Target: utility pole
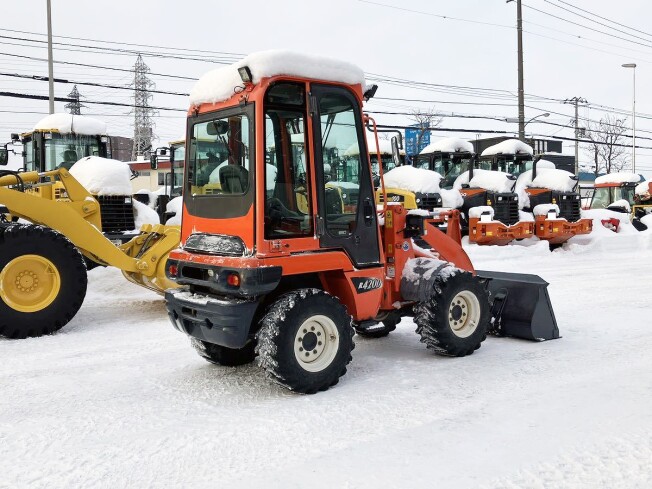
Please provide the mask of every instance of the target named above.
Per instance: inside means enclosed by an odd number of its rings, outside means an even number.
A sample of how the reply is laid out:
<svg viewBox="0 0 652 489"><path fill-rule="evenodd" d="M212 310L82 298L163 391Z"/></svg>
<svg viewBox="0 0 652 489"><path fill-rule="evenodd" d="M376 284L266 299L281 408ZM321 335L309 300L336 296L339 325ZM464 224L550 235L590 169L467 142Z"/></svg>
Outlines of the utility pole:
<svg viewBox="0 0 652 489"><path fill-rule="evenodd" d="M567 104L573 104L575 108L574 124L575 132L575 175L579 175L579 138L580 134L579 121L578 123L579 117L578 110L579 104L586 104L587 100L580 97L574 97L570 99L567 99L562 103Z"/></svg>
<svg viewBox="0 0 652 489"><path fill-rule="evenodd" d="M519 140L525 141L525 124L524 101L524 79L523 56L522 24L522 9L521 0L506 0L506 3L516 1L517 9L517 38L518 60L518 113L519 135Z"/></svg>
<svg viewBox="0 0 652 489"><path fill-rule="evenodd" d="M47 0L47 19L48 41L48 63L49 85L49 113L52 114L54 113L54 88L53 65L52 35L51 10L51 0Z"/></svg>
<svg viewBox="0 0 652 489"><path fill-rule="evenodd" d="M152 141L155 137L153 133L154 123L152 119L156 112L149 103L153 96L150 91L155 85L148 76L150 69L144 62L140 53L134 66L134 80L132 84L134 88L134 107L132 112L134 116L134 133L132 155L132 160L136 160L138 156L143 156L152 148Z"/></svg>

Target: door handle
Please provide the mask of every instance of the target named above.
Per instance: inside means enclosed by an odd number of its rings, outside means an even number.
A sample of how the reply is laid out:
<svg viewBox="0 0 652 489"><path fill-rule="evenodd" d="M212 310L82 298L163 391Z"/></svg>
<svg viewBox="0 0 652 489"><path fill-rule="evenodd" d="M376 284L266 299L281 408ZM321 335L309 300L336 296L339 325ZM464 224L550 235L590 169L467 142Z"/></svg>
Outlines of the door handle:
<svg viewBox="0 0 652 489"><path fill-rule="evenodd" d="M374 209L370 198L365 198L363 205L364 221L366 225L371 225L373 219Z"/></svg>

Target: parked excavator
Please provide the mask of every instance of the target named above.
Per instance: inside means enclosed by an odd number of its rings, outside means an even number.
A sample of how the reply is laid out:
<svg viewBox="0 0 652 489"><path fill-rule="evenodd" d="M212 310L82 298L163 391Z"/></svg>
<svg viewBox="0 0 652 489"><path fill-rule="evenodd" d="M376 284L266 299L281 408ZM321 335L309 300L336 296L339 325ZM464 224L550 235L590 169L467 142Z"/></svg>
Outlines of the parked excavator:
<svg viewBox="0 0 652 489"><path fill-rule="evenodd" d="M494 171L500 171L517 177L515 188L519 197L519 208L527 213L531 213L535 222L534 233L539 239L548 241L552 247L560 245L575 235L589 234L592 229L592 220L581 218L581 199L577 188L579 181L577 177L566 171L556 169L554 164L543 159L534 158L532 148L521 140L509 139L485 149L481 154L480 165Z"/></svg>
<svg viewBox="0 0 652 489"><path fill-rule="evenodd" d="M363 127L376 123L362 112L362 102L374 96L376 86L366 87L363 71L349 63L279 51L252 54L234 65L207 73L192 89L188 117L188 141L180 247L171 252L166 267L167 276L182 288L166 291L166 304L172 326L189 336L194 347L205 360L222 365L241 365L256 359L272 380L296 392L315 393L335 385L346 371L354 345L354 326L413 316L422 342L435 353L461 357L477 351L490 329L512 336L541 340L560 336L546 290L546 282L534 275L476 271L459 243L459 233L444 234L436 228L445 219L460 219L456 209L437 215L411 215L401 203L392 205L384 198L381 210L377 213L369 152L379 153L377 135L374 147L368 149ZM326 154L334 148L341 154L355 143L360 150L349 179L358 186L357 197L343 208L326 205L327 175L331 169ZM219 171L220 189L215 191L197 178L200 161L196 140L204 132L228 146L228 163ZM292 169L298 167L292 147L293 136L304 140L306 173L302 179ZM267 189L268 154L273 147L276 179L272 190ZM413 236L427 241L430 251L413 246ZM304 207L298 204L297 187L307 196Z"/></svg>

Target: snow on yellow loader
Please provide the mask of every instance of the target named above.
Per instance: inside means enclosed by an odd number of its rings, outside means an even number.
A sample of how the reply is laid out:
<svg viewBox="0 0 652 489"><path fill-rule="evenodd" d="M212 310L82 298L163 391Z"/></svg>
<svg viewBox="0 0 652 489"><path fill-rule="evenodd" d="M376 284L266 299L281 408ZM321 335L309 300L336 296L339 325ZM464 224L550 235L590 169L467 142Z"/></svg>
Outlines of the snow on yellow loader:
<svg viewBox="0 0 652 489"><path fill-rule="evenodd" d="M65 168L44 172L14 172L5 170L0 175L0 200L12 215L28 221L33 224L0 222L0 335L11 338L36 337L59 330L75 316L84 301L87 285L87 272L83 256L102 265L119 268L127 279L137 284L161 293L176 285L165 277L165 262L170 251L178 245L180 238L179 226L145 225L130 241L118 246L102 234L102 223L99 203ZM25 190L34 185L53 185L58 181L64 186L69 200L58 200L45 199Z"/></svg>

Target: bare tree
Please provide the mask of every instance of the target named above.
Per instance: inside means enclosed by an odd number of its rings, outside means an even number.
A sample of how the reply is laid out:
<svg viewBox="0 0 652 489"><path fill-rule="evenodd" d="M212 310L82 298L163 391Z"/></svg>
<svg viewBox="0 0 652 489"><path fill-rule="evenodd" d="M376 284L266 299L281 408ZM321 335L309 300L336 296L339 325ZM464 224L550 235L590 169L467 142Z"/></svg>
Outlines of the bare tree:
<svg viewBox="0 0 652 489"><path fill-rule="evenodd" d="M423 137L428 132L428 128L437 127L441 123L442 119L434 108L422 111L421 109L414 110L409 118L417 124L420 129L417 135L417 149L420 148Z"/></svg>
<svg viewBox="0 0 652 489"><path fill-rule="evenodd" d="M589 123L587 128L586 135L590 142L586 150L593 160L593 171L596 176L601 173L621 172L629 163L629 151L626 145L625 136L627 129L625 124L627 119L620 119L612 115L607 115L595 123Z"/></svg>

